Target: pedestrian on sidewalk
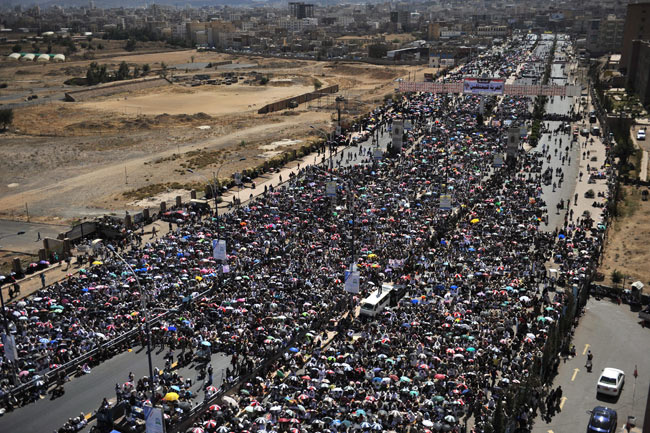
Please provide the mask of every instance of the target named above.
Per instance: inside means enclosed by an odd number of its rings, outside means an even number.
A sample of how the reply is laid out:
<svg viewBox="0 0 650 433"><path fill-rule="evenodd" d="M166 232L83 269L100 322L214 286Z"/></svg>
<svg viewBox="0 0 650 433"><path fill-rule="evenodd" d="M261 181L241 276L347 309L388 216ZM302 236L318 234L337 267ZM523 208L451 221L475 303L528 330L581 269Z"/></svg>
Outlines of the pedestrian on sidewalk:
<svg viewBox="0 0 650 433"><path fill-rule="evenodd" d="M46 285L45 281L45 277L44 272L39 275L41 282L43 290L44 288L45 290Z"/></svg>

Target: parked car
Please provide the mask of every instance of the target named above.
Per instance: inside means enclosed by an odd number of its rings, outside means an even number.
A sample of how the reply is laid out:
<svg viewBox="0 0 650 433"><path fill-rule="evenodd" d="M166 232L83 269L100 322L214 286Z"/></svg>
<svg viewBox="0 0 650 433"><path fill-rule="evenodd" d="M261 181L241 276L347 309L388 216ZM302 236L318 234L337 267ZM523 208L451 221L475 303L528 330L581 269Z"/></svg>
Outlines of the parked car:
<svg viewBox="0 0 650 433"><path fill-rule="evenodd" d="M624 385L625 375L623 371L615 368L604 368L597 383L597 394L603 394L613 396L618 396L620 393Z"/></svg>
<svg viewBox="0 0 650 433"><path fill-rule="evenodd" d="M175 211L170 211L166 212L163 214L161 219L164 221L172 222L185 221L190 217L189 213L183 210L177 210Z"/></svg>
<svg viewBox="0 0 650 433"><path fill-rule="evenodd" d="M613 409L601 406L596 406L593 410L586 412L591 414L587 429L587 433L615 433L617 425L617 412Z"/></svg>
<svg viewBox="0 0 650 433"><path fill-rule="evenodd" d="M642 129L637 132L637 140L645 140L646 136L646 131Z"/></svg>

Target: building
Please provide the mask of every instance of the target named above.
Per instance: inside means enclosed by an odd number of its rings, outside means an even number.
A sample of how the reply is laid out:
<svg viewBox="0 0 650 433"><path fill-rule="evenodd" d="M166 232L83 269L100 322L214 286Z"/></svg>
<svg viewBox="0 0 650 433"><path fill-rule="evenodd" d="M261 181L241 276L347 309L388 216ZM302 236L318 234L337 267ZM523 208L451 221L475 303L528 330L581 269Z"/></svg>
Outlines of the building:
<svg viewBox="0 0 650 433"><path fill-rule="evenodd" d="M289 12L292 17L297 19L310 18L314 17L314 4L308 4L301 2L289 2Z"/></svg>
<svg viewBox="0 0 650 433"><path fill-rule="evenodd" d="M637 95L644 106L650 105L650 41L634 40L632 43L631 48L628 54L629 60L627 70L627 75L626 86Z"/></svg>
<svg viewBox="0 0 650 433"><path fill-rule="evenodd" d="M488 37L504 37L508 35L508 27L499 25L487 25L485 26L478 26L476 32L477 36Z"/></svg>
<svg viewBox="0 0 650 433"><path fill-rule="evenodd" d="M627 4L627 14L625 20L624 31L621 50L621 68L627 68L630 58L633 40L650 40L650 12L650 2L644 3Z"/></svg>
<svg viewBox="0 0 650 433"><path fill-rule="evenodd" d="M604 19L592 19L587 22L586 47L592 56L619 51L623 40L623 36L625 21L613 15L609 15Z"/></svg>

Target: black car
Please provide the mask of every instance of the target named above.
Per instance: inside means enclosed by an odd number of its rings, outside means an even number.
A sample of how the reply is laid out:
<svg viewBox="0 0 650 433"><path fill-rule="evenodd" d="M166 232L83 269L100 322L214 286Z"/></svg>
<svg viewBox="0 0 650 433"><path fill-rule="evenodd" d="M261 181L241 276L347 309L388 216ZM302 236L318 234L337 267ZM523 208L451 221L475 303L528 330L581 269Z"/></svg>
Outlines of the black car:
<svg viewBox="0 0 650 433"><path fill-rule="evenodd" d="M617 425L617 412L613 409L601 406L596 406L593 410L588 412L591 415L587 429L587 433L615 433Z"/></svg>

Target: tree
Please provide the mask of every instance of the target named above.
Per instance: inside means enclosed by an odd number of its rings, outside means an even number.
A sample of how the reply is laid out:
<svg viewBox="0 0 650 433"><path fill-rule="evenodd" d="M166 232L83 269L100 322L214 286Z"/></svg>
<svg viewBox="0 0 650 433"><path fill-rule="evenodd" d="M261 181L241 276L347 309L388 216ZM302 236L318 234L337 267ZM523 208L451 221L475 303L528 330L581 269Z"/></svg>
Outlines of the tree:
<svg viewBox="0 0 650 433"><path fill-rule="evenodd" d="M622 281L623 277L623 276L622 272L619 271L615 269L615 270L612 271L611 277L612 281L614 284L618 284Z"/></svg>
<svg viewBox="0 0 650 433"><path fill-rule="evenodd" d="M388 49L386 45L382 44L373 44L368 47L368 56L372 58L382 58L386 56Z"/></svg>
<svg viewBox="0 0 650 433"><path fill-rule="evenodd" d="M118 70L116 74L116 78L118 81L121 80L125 80L129 78L129 67L128 65L124 60L120 65Z"/></svg>
<svg viewBox="0 0 650 433"><path fill-rule="evenodd" d="M138 78L141 74L141 72L140 67L136 65L135 67L134 65L133 76L134 78Z"/></svg>
<svg viewBox="0 0 650 433"><path fill-rule="evenodd" d="M13 110L13 109L8 108L10 109L0 109L0 125L2 125L2 129L5 130L12 124L14 115Z"/></svg>
<svg viewBox="0 0 650 433"><path fill-rule="evenodd" d="M99 66L96 62L92 62L89 66L87 70L86 77L86 81L88 85L93 85L110 81L107 71L107 66L103 65Z"/></svg>
<svg viewBox="0 0 650 433"><path fill-rule="evenodd" d="M47 54L51 54L52 52L52 44L50 43L48 43L47 50Z"/></svg>
<svg viewBox="0 0 650 433"><path fill-rule="evenodd" d="M22 50L22 46L19 44L15 44L12 48L12 52L21 52Z"/></svg>
<svg viewBox="0 0 650 433"><path fill-rule="evenodd" d="M147 75L150 71L150 65L148 64L144 64L142 67L142 74L143 76Z"/></svg>
<svg viewBox="0 0 650 433"><path fill-rule="evenodd" d="M132 38L129 38L124 48L127 51L134 51L136 47L136 40Z"/></svg>
<svg viewBox="0 0 650 433"><path fill-rule="evenodd" d="M313 80L314 89L317 90L319 90L322 86L322 82L319 80L315 78Z"/></svg>

